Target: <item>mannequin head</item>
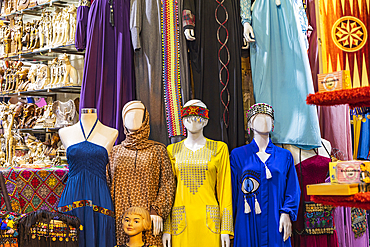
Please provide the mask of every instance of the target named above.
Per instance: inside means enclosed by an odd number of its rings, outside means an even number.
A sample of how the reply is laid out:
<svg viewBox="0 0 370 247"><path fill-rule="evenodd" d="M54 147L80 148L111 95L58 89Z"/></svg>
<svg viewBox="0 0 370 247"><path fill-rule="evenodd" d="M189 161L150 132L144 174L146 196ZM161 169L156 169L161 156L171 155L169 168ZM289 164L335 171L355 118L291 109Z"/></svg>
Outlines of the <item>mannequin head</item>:
<svg viewBox="0 0 370 247"><path fill-rule="evenodd" d="M196 133L202 131L204 127L208 124L208 111L207 107L202 101L195 99L189 101L183 106L182 115L182 120L185 127L190 133Z"/></svg>
<svg viewBox="0 0 370 247"><path fill-rule="evenodd" d="M256 131L256 132L261 134L266 133L268 134L271 131L273 131L274 125L274 112L273 108L269 105L264 103L259 103L255 104L249 109L247 113L248 125L248 133L250 133L250 130Z"/></svg>
<svg viewBox="0 0 370 247"><path fill-rule="evenodd" d="M146 209L139 207L132 207L125 211L123 215L123 227L126 234L131 237L140 234L144 231L150 230L151 228L151 221L149 213Z"/></svg>
<svg viewBox="0 0 370 247"><path fill-rule="evenodd" d="M122 116L124 125L130 132L134 132L140 128L142 124L145 111L145 107L142 103L141 101L131 101L127 103L126 103L122 111Z"/></svg>

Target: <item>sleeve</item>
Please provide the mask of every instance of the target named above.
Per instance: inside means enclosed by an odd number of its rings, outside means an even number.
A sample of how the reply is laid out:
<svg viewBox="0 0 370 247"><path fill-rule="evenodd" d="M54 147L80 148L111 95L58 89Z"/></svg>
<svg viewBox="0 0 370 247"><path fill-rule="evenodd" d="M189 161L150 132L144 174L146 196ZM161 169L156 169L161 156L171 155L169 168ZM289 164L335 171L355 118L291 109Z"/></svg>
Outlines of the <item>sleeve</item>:
<svg viewBox="0 0 370 247"><path fill-rule="evenodd" d="M301 193L298 179L295 167L294 168L294 163L293 158L291 154L289 154L288 163L288 169L286 182L285 189L285 199L282 207L279 211L281 215L281 213L285 213L289 214L292 221L296 221L297 217L300 199L300 195Z"/></svg>
<svg viewBox="0 0 370 247"><path fill-rule="evenodd" d="M163 232L164 233L172 234L171 219L171 215L172 207L170 212L167 218L164 223L164 227ZM175 173L174 169L175 161L175 160L173 156L172 155L172 149L173 145L169 145L167 148L168 155L170 160L173 173L174 175Z"/></svg>
<svg viewBox="0 0 370 247"><path fill-rule="evenodd" d="M183 17L182 22L184 30L187 29L194 29L195 27L195 0L184 0L184 6L182 16Z"/></svg>
<svg viewBox="0 0 370 247"><path fill-rule="evenodd" d="M141 49L140 35L142 26L142 0L131 0L130 3L130 25L131 39L134 51L135 50L136 51Z"/></svg>
<svg viewBox="0 0 370 247"><path fill-rule="evenodd" d="M234 217L237 213L238 194L239 193L238 186L239 188L238 181L238 172L237 168L238 166L237 162L237 158L234 152L231 152L230 158L231 174L232 191L232 195L233 213Z"/></svg>
<svg viewBox="0 0 370 247"><path fill-rule="evenodd" d="M253 0L240 0L240 9L241 13L240 13L242 25L243 25L247 22L251 24L252 20L251 13L251 1Z"/></svg>
<svg viewBox="0 0 370 247"><path fill-rule="evenodd" d="M77 21L76 27L75 42L75 46L78 51L83 51L86 47L86 41L87 29L88 17L89 11L91 4L90 0L80 0L78 9L77 10L77 18L76 23Z"/></svg>
<svg viewBox="0 0 370 247"><path fill-rule="evenodd" d="M221 221L221 234L229 234L230 236L234 236L233 226L232 207L232 196L231 179L230 162L228 148L226 144L222 143L220 150L220 157L219 161L220 163L218 167L217 174L217 180L216 189L217 197L219 201Z"/></svg>
<svg viewBox="0 0 370 247"><path fill-rule="evenodd" d="M159 181L159 188L158 195L156 199L150 207L155 210L158 215L165 221L169 214L171 210L174 199L175 189L175 182L173 173L170 160L167 153L166 149L160 144L160 149L158 152L159 158L158 162L160 162L161 169Z"/></svg>

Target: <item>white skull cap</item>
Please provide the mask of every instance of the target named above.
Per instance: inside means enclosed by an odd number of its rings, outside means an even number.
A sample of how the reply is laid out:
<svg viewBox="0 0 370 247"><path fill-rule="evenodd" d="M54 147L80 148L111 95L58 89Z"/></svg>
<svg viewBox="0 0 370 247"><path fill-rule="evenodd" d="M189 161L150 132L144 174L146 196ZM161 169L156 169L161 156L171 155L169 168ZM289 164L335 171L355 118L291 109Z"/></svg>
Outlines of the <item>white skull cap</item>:
<svg viewBox="0 0 370 247"><path fill-rule="evenodd" d="M206 105L200 100L196 99L192 99L185 103L183 107L194 106L196 106L208 109Z"/></svg>
<svg viewBox="0 0 370 247"><path fill-rule="evenodd" d="M140 109L145 110L145 108L144 104L140 101L129 101L129 102L125 104L122 110L122 117L124 121L125 117L125 116L128 111L135 109Z"/></svg>

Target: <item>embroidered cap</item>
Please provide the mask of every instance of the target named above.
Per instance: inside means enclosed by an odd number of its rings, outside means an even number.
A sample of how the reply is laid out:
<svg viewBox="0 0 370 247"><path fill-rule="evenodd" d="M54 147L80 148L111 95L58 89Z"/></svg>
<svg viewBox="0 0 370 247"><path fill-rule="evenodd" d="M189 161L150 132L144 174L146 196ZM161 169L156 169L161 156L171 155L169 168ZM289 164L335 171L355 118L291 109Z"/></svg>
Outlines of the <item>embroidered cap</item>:
<svg viewBox="0 0 370 247"><path fill-rule="evenodd" d="M258 103L251 106L247 113L247 122L249 122L252 117L257 114L261 114L260 113L269 115L274 121L274 112L273 107L265 103Z"/></svg>
<svg viewBox="0 0 370 247"><path fill-rule="evenodd" d="M207 108L199 107L201 106L189 105L191 106L184 107L182 110L181 114L182 118L189 116L197 116L201 117L205 119L209 119L208 112L209 114L209 110Z"/></svg>

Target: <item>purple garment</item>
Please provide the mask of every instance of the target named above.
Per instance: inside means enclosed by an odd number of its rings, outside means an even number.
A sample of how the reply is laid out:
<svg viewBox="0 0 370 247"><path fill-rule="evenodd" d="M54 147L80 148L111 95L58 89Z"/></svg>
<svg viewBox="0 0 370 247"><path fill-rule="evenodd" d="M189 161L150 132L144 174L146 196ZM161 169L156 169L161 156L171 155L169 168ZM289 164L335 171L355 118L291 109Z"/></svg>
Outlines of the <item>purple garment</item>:
<svg viewBox="0 0 370 247"><path fill-rule="evenodd" d="M109 0L96 0L92 3L90 8L83 6L78 7L77 15L76 48L80 50L84 49L86 40L86 50L80 104L80 109L85 108L97 108L99 120L104 124L119 130L119 136L116 143L121 142L124 138L123 123L121 115L121 111L125 103L134 99L135 95L133 53L131 42L129 25L130 7L130 0L112 0L114 12L114 27L109 23L110 15L110 9Z"/></svg>
<svg viewBox="0 0 370 247"><path fill-rule="evenodd" d="M320 127L322 137L330 142L332 147L332 153L336 153L338 150L336 157L341 160L352 160L352 147L351 128L349 112L349 108L348 105L341 105L337 106L319 106L318 111Z"/></svg>
<svg viewBox="0 0 370 247"><path fill-rule="evenodd" d="M367 228L365 233L361 236L357 238L355 238L351 225L351 208L345 207L337 207L334 212L334 217L336 229L338 237L339 247L368 247L369 245L369 229Z"/></svg>

